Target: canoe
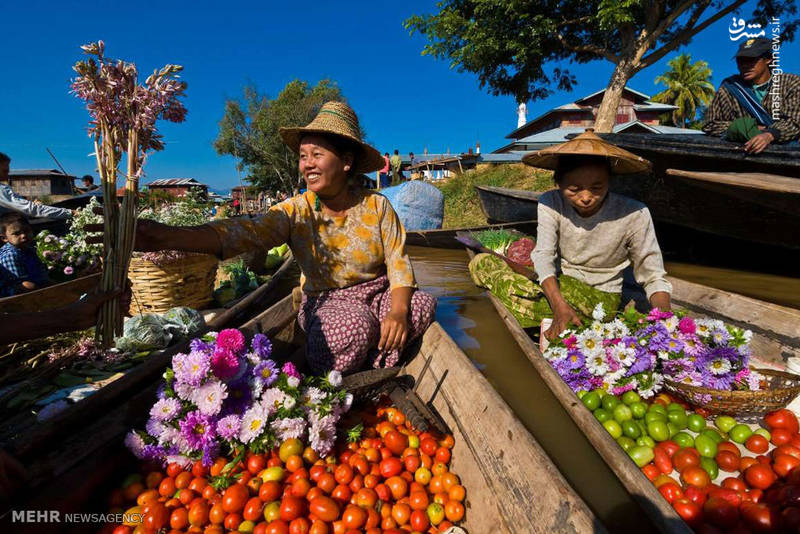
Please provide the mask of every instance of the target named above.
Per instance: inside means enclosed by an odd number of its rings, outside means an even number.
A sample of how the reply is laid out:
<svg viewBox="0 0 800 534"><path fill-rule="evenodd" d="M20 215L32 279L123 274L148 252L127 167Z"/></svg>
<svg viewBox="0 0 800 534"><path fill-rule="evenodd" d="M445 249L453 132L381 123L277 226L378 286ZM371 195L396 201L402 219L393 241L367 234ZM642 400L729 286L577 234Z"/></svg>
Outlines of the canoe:
<svg viewBox="0 0 800 534"><path fill-rule="evenodd" d="M431 407L453 433L455 440L451 466L467 489L467 513L462 527L472 534L491 532L516 533L563 533L586 532L604 533L605 529L582 500L575 493L539 446L496 392L438 323L434 323L410 352L411 361L400 371L416 379L415 389L421 399ZM79 510L89 502L97 513L103 505L96 492L120 480L122 475L131 471L135 459L121 447L121 437L130 427L142 424L153 401L156 385L152 385L86 428L82 437L74 436L46 461L55 471L48 480L43 472L40 482L48 486L31 501L15 505L15 509L57 509L65 512ZM273 353L284 357L302 352L303 338L295 323L296 310L291 294L241 327L244 331L266 333L273 341ZM85 443L86 432L99 434L98 438ZM70 453L81 454L80 462L74 461ZM70 470L64 469L61 462L70 462ZM65 496L63 489L69 487L71 491Z"/></svg>
<svg viewBox="0 0 800 534"><path fill-rule="evenodd" d="M520 231L527 234L535 234L537 223L535 219L527 221L470 227L437 230L417 231L406 231L406 244L412 246L416 246L447 249L462 249L464 246L455 240L457 232L478 232L486 230L513 229Z"/></svg>
<svg viewBox="0 0 800 534"><path fill-rule="evenodd" d="M640 507L659 531L665 534L692 532L674 510L587 408L577 400L576 395L544 358L538 344L520 324L496 296L487 293L491 302L523 352L551 391ZM787 357L800 356L800 311L670 277L673 288L673 301L675 305L689 310L696 314L719 319L753 331L752 347L756 366L784 370ZM475 252L467 250L471 259Z"/></svg>
<svg viewBox="0 0 800 534"><path fill-rule="evenodd" d="M486 218L489 223L504 223L537 220L538 199L543 192L529 191L481 185L475 187L481 204L481 208Z"/></svg>
<svg viewBox="0 0 800 534"><path fill-rule="evenodd" d="M83 294L93 291L101 281L101 273L96 273L10 297L0 298L0 313L36 312L55 308L74 302Z"/></svg>
<svg viewBox="0 0 800 534"><path fill-rule="evenodd" d="M157 380L174 354L188 350L189 341L185 341L148 355L142 363L128 370L121 376L105 384L93 394L71 405L63 411L42 422L38 422L34 414L23 412L5 418L0 425L0 447L23 461L39 459L45 454L49 454L60 445L60 439L73 434L83 435L82 423L103 413L112 405L124 403L126 399L147 385ZM296 283L298 273L290 253L270 280L229 308L222 310L207 322L207 330L215 330L241 324L248 313L252 317L255 309L262 310L287 294Z"/></svg>

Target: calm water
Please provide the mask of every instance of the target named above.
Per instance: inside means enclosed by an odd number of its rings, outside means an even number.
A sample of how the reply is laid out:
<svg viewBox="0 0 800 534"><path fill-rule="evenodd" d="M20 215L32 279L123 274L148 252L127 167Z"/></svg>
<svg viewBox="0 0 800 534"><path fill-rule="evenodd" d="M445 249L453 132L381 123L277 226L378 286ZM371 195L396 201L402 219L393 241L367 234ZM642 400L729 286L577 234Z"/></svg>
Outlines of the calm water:
<svg viewBox="0 0 800 534"><path fill-rule="evenodd" d="M571 485L612 532L649 531L653 529L618 480L549 390L512 337L484 292L473 284L467 269L467 256L465 251L409 247L418 281L421 287L439 298L436 318L492 384L548 454Z"/></svg>

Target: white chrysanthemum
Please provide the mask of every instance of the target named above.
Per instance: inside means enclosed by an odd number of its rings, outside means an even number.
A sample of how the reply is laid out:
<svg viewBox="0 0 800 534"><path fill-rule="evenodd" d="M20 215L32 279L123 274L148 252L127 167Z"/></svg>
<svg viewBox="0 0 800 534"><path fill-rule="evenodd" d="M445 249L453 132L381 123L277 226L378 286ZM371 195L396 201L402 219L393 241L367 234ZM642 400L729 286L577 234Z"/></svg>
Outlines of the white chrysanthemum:
<svg viewBox="0 0 800 534"><path fill-rule="evenodd" d="M663 320L664 325L670 333L674 332L678 327L679 321L678 317L674 315L670 317Z"/></svg>
<svg viewBox="0 0 800 534"><path fill-rule="evenodd" d="M339 387L342 382L342 375L340 371L336 370L331 370L327 376L327 380L331 386L335 387Z"/></svg>
<svg viewBox="0 0 800 534"><path fill-rule="evenodd" d="M658 358L664 360L668 360L670 356L669 352L665 351L658 351Z"/></svg>
<svg viewBox="0 0 800 534"><path fill-rule="evenodd" d="M294 376L289 376L287 379L287 383L289 387L293 388L297 388L298 387L300 383L300 379Z"/></svg>
<svg viewBox="0 0 800 534"><path fill-rule="evenodd" d="M544 354L545 358L552 362L556 362L561 361L566 358L568 354L568 350L563 347L548 347Z"/></svg>
<svg viewBox="0 0 800 534"><path fill-rule="evenodd" d="M607 373L609 368L603 353L598 353L586 357L586 361L585 365L587 370L592 374L596 376L601 376Z"/></svg>
<svg viewBox="0 0 800 534"><path fill-rule="evenodd" d="M731 369L731 364L727 359L723 358L715 358L709 362L707 367L710 372L715 375L723 375L728 373Z"/></svg>
<svg viewBox="0 0 800 534"><path fill-rule="evenodd" d="M636 358L636 352L634 349L628 348L620 344L612 347L612 353L615 358L625 367L629 367L635 362Z"/></svg>
<svg viewBox="0 0 800 534"><path fill-rule="evenodd" d="M311 406L317 405L324 401L327 396L325 392L318 388L314 387L310 387L304 389L301 394L301 400L304 405Z"/></svg>
<svg viewBox="0 0 800 534"><path fill-rule="evenodd" d="M605 324L597 321L595 321L591 324L590 329L599 336L603 337L606 333L607 329Z"/></svg>
<svg viewBox="0 0 800 534"><path fill-rule="evenodd" d="M282 404L282 407L288 410L290 410L296 406L297 402L295 398L287 395Z"/></svg>
<svg viewBox="0 0 800 534"><path fill-rule="evenodd" d="M605 317L605 311L602 303L598 303L593 310L592 315L593 318L597 321L602 321Z"/></svg>
<svg viewBox="0 0 800 534"><path fill-rule="evenodd" d="M713 327L712 320L708 319L699 319L695 321L696 327L696 333L699 337L703 338L707 338L710 334Z"/></svg>
<svg viewBox="0 0 800 534"><path fill-rule="evenodd" d="M262 406L256 405L246 411L242 419L240 434L240 440L245 443L250 443L261 434L267 422L268 416L266 412Z"/></svg>
<svg viewBox="0 0 800 534"><path fill-rule="evenodd" d="M587 356L592 353L593 353L602 348L602 337L596 333L590 330L587 330L577 335L577 342L578 346Z"/></svg>
<svg viewBox="0 0 800 534"><path fill-rule="evenodd" d="M743 338L746 343L750 343L752 339L753 335L752 331L750 330L744 330L743 334Z"/></svg>
<svg viewBox="0 0 800 534"><path fill-rule="evenodd" d="M261 403L268 415L274 414L283 404L288 395L278 388L276 387L267 389L263 394L261 399Z"/></svg>

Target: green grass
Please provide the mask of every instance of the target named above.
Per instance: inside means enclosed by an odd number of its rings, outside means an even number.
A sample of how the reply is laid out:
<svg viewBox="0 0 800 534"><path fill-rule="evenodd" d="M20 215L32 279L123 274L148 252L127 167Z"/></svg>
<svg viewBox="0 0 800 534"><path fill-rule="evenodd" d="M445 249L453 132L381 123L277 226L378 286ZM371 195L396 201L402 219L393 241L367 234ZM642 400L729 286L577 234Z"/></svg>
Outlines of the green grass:
<svg viewBox="0 0 800 534"><path fill-rule="evenodd" d="M451 228L481 225L486 224L486 220L481 210L479 200L474 189L474 185L485 185L535 191L549 190L553 187L552 175L550 171L537 170L522 164L481 165L476 169L457 174L445 182L436 185L444 195L445 199L443 228Z"/></svg>

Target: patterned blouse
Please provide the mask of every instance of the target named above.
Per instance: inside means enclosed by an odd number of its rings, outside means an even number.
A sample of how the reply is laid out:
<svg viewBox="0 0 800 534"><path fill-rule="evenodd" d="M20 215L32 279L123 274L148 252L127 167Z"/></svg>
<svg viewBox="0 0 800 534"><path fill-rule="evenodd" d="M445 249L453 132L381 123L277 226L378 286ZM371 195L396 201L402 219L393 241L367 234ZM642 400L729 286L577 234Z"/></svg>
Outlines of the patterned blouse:
<svg viewBox="0 0 800 534"><path fill-rule="evenodd" d="M251 219L243 218L214 221L208 224L219 234L223 249L223 258L229 258L254 248L268 249L284 243L289 245L302 272L301 284L304 292L310 295L317 295L328 290L343 288L373 280L387 273L391 289L402 287L417 287L410 260L405 250L405 232L397 215L385 197L373 192L359 189L355 191L359 198L357 204L341 217L330 217L315 209L316 195L310 191L286 200L274 206L263 216Z"/></svg>

